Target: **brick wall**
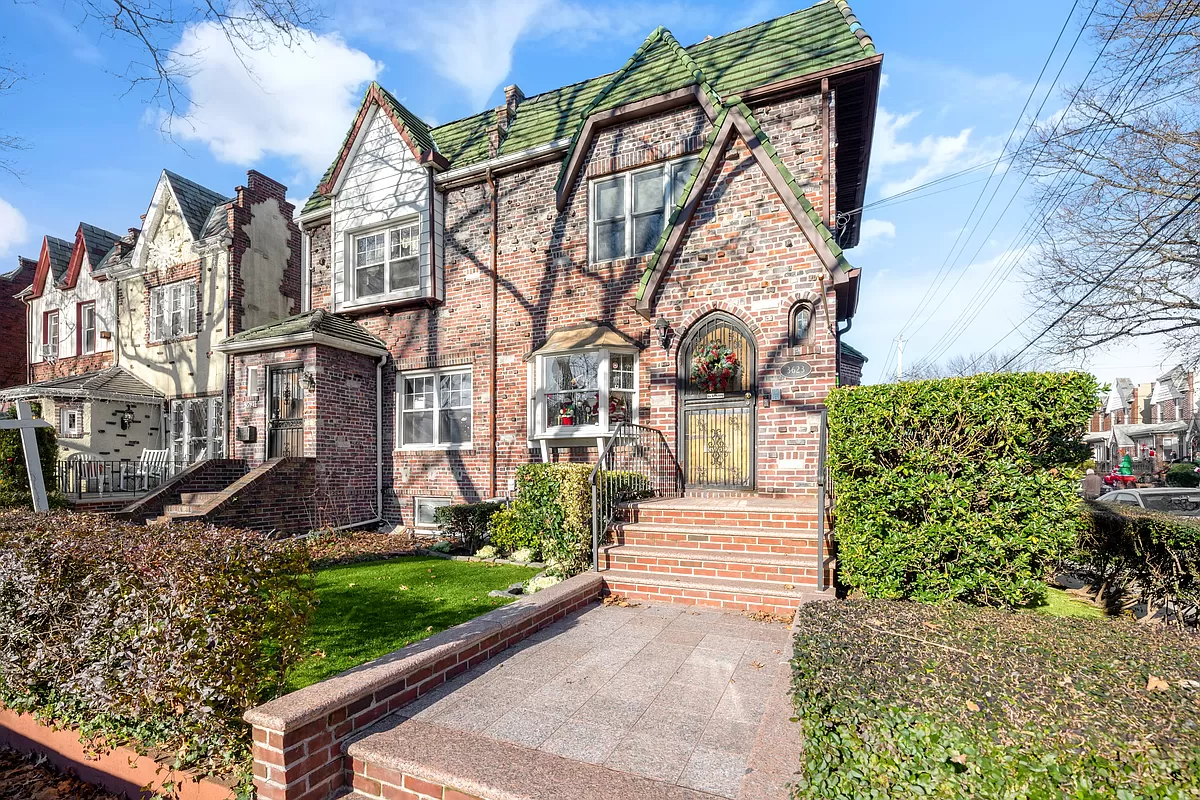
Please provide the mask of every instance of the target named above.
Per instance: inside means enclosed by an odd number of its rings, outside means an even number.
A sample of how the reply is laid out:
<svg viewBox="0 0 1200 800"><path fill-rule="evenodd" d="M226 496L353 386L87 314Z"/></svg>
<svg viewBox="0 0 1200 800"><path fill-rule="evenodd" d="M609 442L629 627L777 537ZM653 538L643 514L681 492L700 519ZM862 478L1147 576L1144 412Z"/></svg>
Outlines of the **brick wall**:
<svg viewBox="0 0 1200 800"><path fill-rule="evenodd" d="M267 372L269 368L287 365L302 365L307 373L316 373L316 348L312 346L291 348L283 348L262 353L235 355L233 361L233 398L230 431L230 452L233 457L244 460L253 467L267 460L268 436L268 405L269 383ZM316 420L316 405L310 393L306 392L303 432L303 454L307 457L317 457ZM256 442L244 443L236 440L236 427L256 426ZM248 384L248 368L253 366L259 369L258 391L254 394Z"/></svg>
<svg viewBox="0 0 1200 800"><path fill-rule="evenodd" d="M311 282L311 308L332 310L332 292L331 231L330 223L325 223L309 229L310 237L310 254L309 263Z"/></svg>
<svg viewBox="0 0 1200 800"><path fill-rule="evenodd" d="M314 392L317 469L316 478L318 511L323 522L337 526L351 524L376 516L376 362L371 357L321 346L316 348L316 384ZM386 427L391 420L385 405L382 418Z"/></svg>
<svg viewBox="0 0 1200 800"><path fill-rule="evenodd" d="M13 296L32 283L37 264L36 260L18 258L18 268L10 276L0 280L0 388L26 384L28 376L28 350L27 305Z"/></svg>
<svg viewBox="0 0 1200 800"><path fill-rule="evenodd" d="M283 458L261 464L222 490L223 495L214 509L204 515L204 522L215 525L240 527L269 532L273 531L280 536L302 534L316 527L312 500L315 488L315 461L310 458Z"/></svg>
<svg viewBox="0 0 1200 800"><path fill-rule="evenodd" d="M111 351L95 353L58 359L52 363L43 361L32 364L32 382L38 382L55 378L74 376L101 370L112 366L113 356Z"/></svg>
<svg viewBox="0 0 1200 800"><path fill-rule="evenodd" d="M835 381L837 367L833 293L818 257L740 138L724 156L659 291L654 315L666 319L673 332L668 350L661 348L649 322L631 309L647 256L594 265L588 264L588 176L693 151L710 126L700 109L691 106L662 113L599 132L584 161L583 173L561 214L554 208L554 187L561 164L545 164L498 177L499 271L497 403L497 488L503 492L518 465L541 457L527 442L527 355L554 329L583 322L602 322L645 344L639 359L641 421L662 430L677 450L675 383L680 366L678 348L689 329L713 311L724 311L741 321L755 342L759 393L778 388L784 399L756 409L758 491L783 494L803 492L814 484L819 407ZM491 273L489 188L482 182L446 192L444 306L359 314L356 321L386 343L401 371L437 361L473 365L473 450L447 451L394 451L396 373L389 365L384 382L385 446L391 455L387 465L385 515L394 522L410 524L413 496L448 496L473 502L489 493L489 420ZM823 160L819 94L807 94L754 109L794 175L810 184L809 199L820 207ZM328 228L312 228L314 308L328 302ZM803 347L790 348L787 335L789 310L801 299L816 303L812 334ZM806 360L813 369L805 379L782 379L778 367L794 358ZM567 458L594 458L594 440L586 440Z"/></svg>
<svg viewBox="0 0 1200 800"><path fill-rule="evenodd" d="M235 334L245 329L246 283L242 274L242 265L246 251L255 246L245 228L251 224L253 207L270 199L277 201L281 213L287 221L290 234L288 262L279 289L280 294L290 299L291 314L299 312L301 292L301 237L299 229L293 219L295 208L286 198L286 186L254 170L248 170L246 187L237 187L236 196L228 211L232 242L230 248L230 334Z"/></svg>

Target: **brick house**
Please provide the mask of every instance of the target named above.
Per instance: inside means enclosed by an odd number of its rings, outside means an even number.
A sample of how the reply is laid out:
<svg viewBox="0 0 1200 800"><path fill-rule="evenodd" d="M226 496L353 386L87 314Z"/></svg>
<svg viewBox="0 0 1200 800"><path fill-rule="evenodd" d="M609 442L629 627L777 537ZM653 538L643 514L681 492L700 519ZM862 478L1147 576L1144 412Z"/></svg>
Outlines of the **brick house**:
<svg viewBox="0 0 1200 800"><path fill-rule="evenodd" d="M28 382L27 306L20 295L32 284L38 261L18 256L16 267L0 275L0 389Z"/></svg>
<svg viewBox="0 0 1200 800"><path fill-rule="evenodd" d="M202 459L223 457L226 443L226 358L213 355L216 343L249 327L285 318L299 310L299 235L283 185L251 170L246 184L227 197L169 171L161 172L142 227L122 236L81 223L73 243L47 235L30 284L21 294L27 318L29 381L0 392L0 400L31 399L41 402L43 416L55 424L64 460L74 457L111 466L87 468L95 487L113 488L146 449L167 451L165 473Z"/></svg>
<svg viewBox="0 0 1200 800"><path fill-rule="evenodd" d="M344 515L419 529L430 524L435 507L510 493L517 466L535 460L595 461L619 425L635 423L660 433L678 464L689 494L730 493L745 500L787 502L798 524L815 528L818 427L824 397L837 382L857 383L865 357L840 341L857 305L859 274L843 252L857 243L882 57L843 1L832 1L684 48L666 29L656 29L617 72L529 97L509 85L503 106L432 128L373 82L333 162L302 211L302 316L232 337L217 348L232 356L235 393L231 455L257 465L289 452L335 457L345 485L376 485L378 497ZM705 351L714 346L738 361L732 378L715 388L692 377Z"/></svg>
<svg viewBox="0 0 1200 800"><path fill-rule="evenodd" d="M1197 423L1196 373L1177 365L1153 382L1137 385L1125 378L1116 378L1093 415L1085 441L1092 445L1096 462L1109 468L1127 454L1139 462L1139 469L1150 471L1170 461L1195 458L1200 450L1200 427Z"/></svg>

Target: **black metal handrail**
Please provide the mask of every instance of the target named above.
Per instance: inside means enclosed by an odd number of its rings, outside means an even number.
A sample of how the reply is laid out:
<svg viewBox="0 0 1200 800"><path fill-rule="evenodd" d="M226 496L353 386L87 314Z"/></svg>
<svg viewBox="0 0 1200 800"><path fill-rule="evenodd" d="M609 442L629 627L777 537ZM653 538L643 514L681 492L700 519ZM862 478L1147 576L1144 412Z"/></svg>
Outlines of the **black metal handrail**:
<svg viewBox="0 0 1200 800"><path fill-rule="evenodd" d="M63 494L80 498L116 494L145 493L157 488L180 472L188 465L180 462L154 460L150 461L130 460L109 461L73 458L57 461L55 475L57 487Z"/></svg>
<svg viewBox="0 0 1200 800"><path fill-rule="evenodd" d="M631 423L620 423L601 453L591 473L593 569L599 572L599 546L622 503L655 497L678 497L683 495L683 476L682 471L662 432L656 429Z"/></svg>

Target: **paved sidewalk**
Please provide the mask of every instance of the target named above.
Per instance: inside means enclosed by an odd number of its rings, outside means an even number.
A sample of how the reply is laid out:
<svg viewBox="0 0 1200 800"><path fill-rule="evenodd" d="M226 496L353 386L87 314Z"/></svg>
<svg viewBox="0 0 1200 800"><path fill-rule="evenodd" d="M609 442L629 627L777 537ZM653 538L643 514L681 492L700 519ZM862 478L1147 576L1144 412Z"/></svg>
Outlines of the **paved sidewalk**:
<svg viewBox="0 0 1200 800"><path fill-rule="evenodd" d="M773 685L790 655L788 625L762 622L738 614L679 606L645 605L626 607L596 606L561 620L515 648L448 683L398 713L421 722L457 730L725 798L736 798Z"/></svg>

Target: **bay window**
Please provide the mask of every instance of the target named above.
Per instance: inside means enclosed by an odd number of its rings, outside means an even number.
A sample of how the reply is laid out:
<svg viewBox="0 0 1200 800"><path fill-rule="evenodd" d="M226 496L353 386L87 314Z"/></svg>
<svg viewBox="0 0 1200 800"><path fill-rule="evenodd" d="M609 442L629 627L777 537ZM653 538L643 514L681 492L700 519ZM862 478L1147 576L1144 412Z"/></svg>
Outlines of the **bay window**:
<svg viewBox="0 0 1200 800"><path fill-rule="evenodd" d="M592 436L610 431L622 422L637 422L637 357L635 352L602 348L537 355L537 379L536 422L537 434L553 437Z"/></svg>
<svg viewBox="0 0 1200 800"><path fill-rule="evenodd" d="M355 299L364 299L380 295L398 293L414 293L420 290L420 223L418 218L405 223L380 230L353 236L352 241L353 275L352 282Z"/></svg>
<svg viewBox="0 0 1200 800"><path fill-rule="evenodd" d="M151 290L150 303L151 324L150 339L155 342L176 338L196 333L197 282L193 280L184 280L156 287Z"/></svg>
<svg viewBox="0 0 1200 800"><path fill-rule="evenodd" d="M398 381L399 441L401 447L408 449L470 449L472 441L472 373L470 368L461 368L401 374Z"/></svg>
<svg viewBox="0 0 1200 800"><path fill-rule="evenodd" d="M592 262L608 261L632 255L637 256L653 252L671 212L680 200L697 162L696 157L688 157L648 168L593 181L591 185L592 196L589 206L591 253Z"/></svg>

